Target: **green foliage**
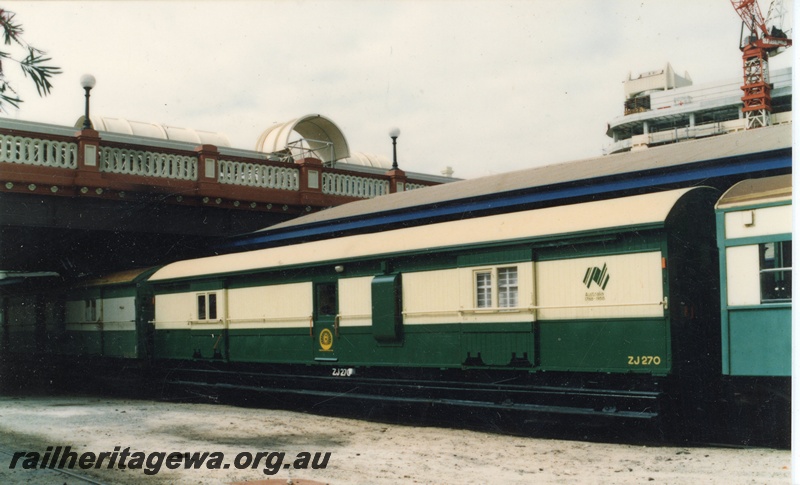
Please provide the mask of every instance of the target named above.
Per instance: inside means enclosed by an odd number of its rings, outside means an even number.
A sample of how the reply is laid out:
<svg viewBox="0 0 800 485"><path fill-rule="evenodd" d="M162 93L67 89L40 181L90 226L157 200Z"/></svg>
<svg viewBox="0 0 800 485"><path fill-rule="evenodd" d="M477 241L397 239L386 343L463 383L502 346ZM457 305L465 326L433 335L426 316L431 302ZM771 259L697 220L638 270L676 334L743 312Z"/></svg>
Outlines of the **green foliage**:
<svg viewBox="0 0 800 485"><path fill-rule="evenodd" d="M29 77L34 82L39 96L44 96L50 93L52 86L50 81L53 76L61 73L61 68L47 64L53 59L45 57L46 53L23 40L22 35L24 31L21 25L15 21L16 14L4 9L0 9L0 26L4 44L13 48L22 49L26 54L16 57L10 52L0 50L0 110L5 111L8 104L18 108L22 100L6 77L5 63L12 62L19 64L25 77Z"/></svg>

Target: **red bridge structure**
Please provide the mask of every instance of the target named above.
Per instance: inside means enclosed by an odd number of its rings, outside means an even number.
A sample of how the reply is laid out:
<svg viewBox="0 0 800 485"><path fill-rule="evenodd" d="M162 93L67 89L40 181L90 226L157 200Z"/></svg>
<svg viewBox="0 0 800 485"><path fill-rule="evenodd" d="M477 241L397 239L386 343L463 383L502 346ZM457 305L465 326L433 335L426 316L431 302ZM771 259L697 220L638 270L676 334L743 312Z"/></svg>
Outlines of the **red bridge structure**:
<svg viewBox="0 0 800 485"><path fill-rule="evenodd" d="M310 115L271 127L261 135L256 151L231 148L224 135L109 118L91 117L93 129L81 129L0 118L0 285L42 273L69 277L112 270L140 267L205 253L224 237L249 232L307 213L350 202L455 180L449 177L407 173L397 168L387 168L379 157L351 153L341 132L333 122L321 115ZM83 117L75 126L83 126Z"/></svg>

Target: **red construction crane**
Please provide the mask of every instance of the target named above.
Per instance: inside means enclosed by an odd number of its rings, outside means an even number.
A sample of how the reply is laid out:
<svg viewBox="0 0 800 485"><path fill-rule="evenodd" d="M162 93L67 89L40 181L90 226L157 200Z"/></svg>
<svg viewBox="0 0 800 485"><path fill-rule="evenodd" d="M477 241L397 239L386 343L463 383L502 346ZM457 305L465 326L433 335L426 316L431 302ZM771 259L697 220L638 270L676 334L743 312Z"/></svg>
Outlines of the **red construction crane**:
<svg viewBox="0 0 800 485"><path fill-rule="evenodd" d="M787 34L775 26L768 28L760 10L757 0L731 0L732 5L743 21L740 42L740 49L743 53L744 84L741 88L743 92L743 111L746 121L746 129L767 126L770 122L771 102L768 61L769 55L774 55L781 49L789 47L792 43Z"/></svg>

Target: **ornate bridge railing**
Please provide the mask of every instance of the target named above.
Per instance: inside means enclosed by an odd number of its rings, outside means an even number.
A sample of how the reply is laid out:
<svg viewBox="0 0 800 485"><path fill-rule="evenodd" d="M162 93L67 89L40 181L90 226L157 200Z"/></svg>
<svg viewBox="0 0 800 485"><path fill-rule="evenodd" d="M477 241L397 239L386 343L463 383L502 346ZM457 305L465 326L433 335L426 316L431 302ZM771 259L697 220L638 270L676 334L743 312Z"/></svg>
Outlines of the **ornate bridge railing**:
<svg viewBox="0 0 800 485"><path fill-rule="evenodd" d="M227 184L295 191L299 189L300 169L289 166L278 166L227 160L220 160L218 182Z"/></svg>
<svg viewBox="0 0 800 485"><path fill-rule="evenodd" d="M101 147L102 161L100 168L101 172L183 180L197 180L197 157L192 155L185 155L111 147Z"/></svg>
<svg viewBox="0 0 800 485"><path fill-rule="evenodd" d="M31 136L21 136L10 134L2 134L0 138L0 162L13 163L73 169L77 168L77 160L78 144L74 142L53 139L39 138Z"/></svg>
<svg viewBox="0 0 800 485"><path fill-rule="evenodd" d="M4 119L0 119L0 190L77 197L152 197L155 192L162 201L180 204L208 204L221 207L300 213L362 199L375 197L397 191L409 190L442 183L433 176L429 180L411 179L400 169L383 173L367 173L362 170L354 171L324 166L320 160L309 158L288 162L268 160L267 154L208 145L195 146L187 143L85 130L76 133L73 128Z"/></svg>
<svg viewBox="0 0 800 485"><path fill-rule="evenodd" d="M329 173L325 172L322 178L322 192L326 194L350 196L362 198L371 198L390 193L390 184L388 180L367 177L342 173Z"/></svg>

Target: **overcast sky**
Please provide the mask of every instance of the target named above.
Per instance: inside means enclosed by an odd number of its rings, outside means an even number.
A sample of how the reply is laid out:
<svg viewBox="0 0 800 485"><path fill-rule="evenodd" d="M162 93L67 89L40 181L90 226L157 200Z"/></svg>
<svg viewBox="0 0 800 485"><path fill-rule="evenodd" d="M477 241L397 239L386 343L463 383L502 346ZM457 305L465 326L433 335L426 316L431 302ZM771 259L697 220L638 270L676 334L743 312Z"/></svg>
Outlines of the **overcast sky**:
<svg viewBox="0 0 800 485"><path fill-rule="evenodd" d="M253 149L260 134L269 126L308 114L322 114L337 123L352 150L391 156L390 127L399 126L398 155L401 169L435 174L452 165L456 177L467 178L601 155L609 140L605 135L606 123L623 112L623 82L629 75L660 69L669 61L680 75L687 70L696 85L741 77L740 21L728 0L661 0L395 1L251 1L241 2L182 1L168 2L2 2L4 7L17 13L28 42L47 51L63 72L55 78L52 95L42 99L14 66L4 63L5 71L26 102L3 116L71 126L83 112L83 93L78 80L86 72L98 78L92 94L92 114L226 133L236 148ZM794 54L788 52L772 60L772 68L790 65ZM770 2L761 0L765 15Z"/></svg>

